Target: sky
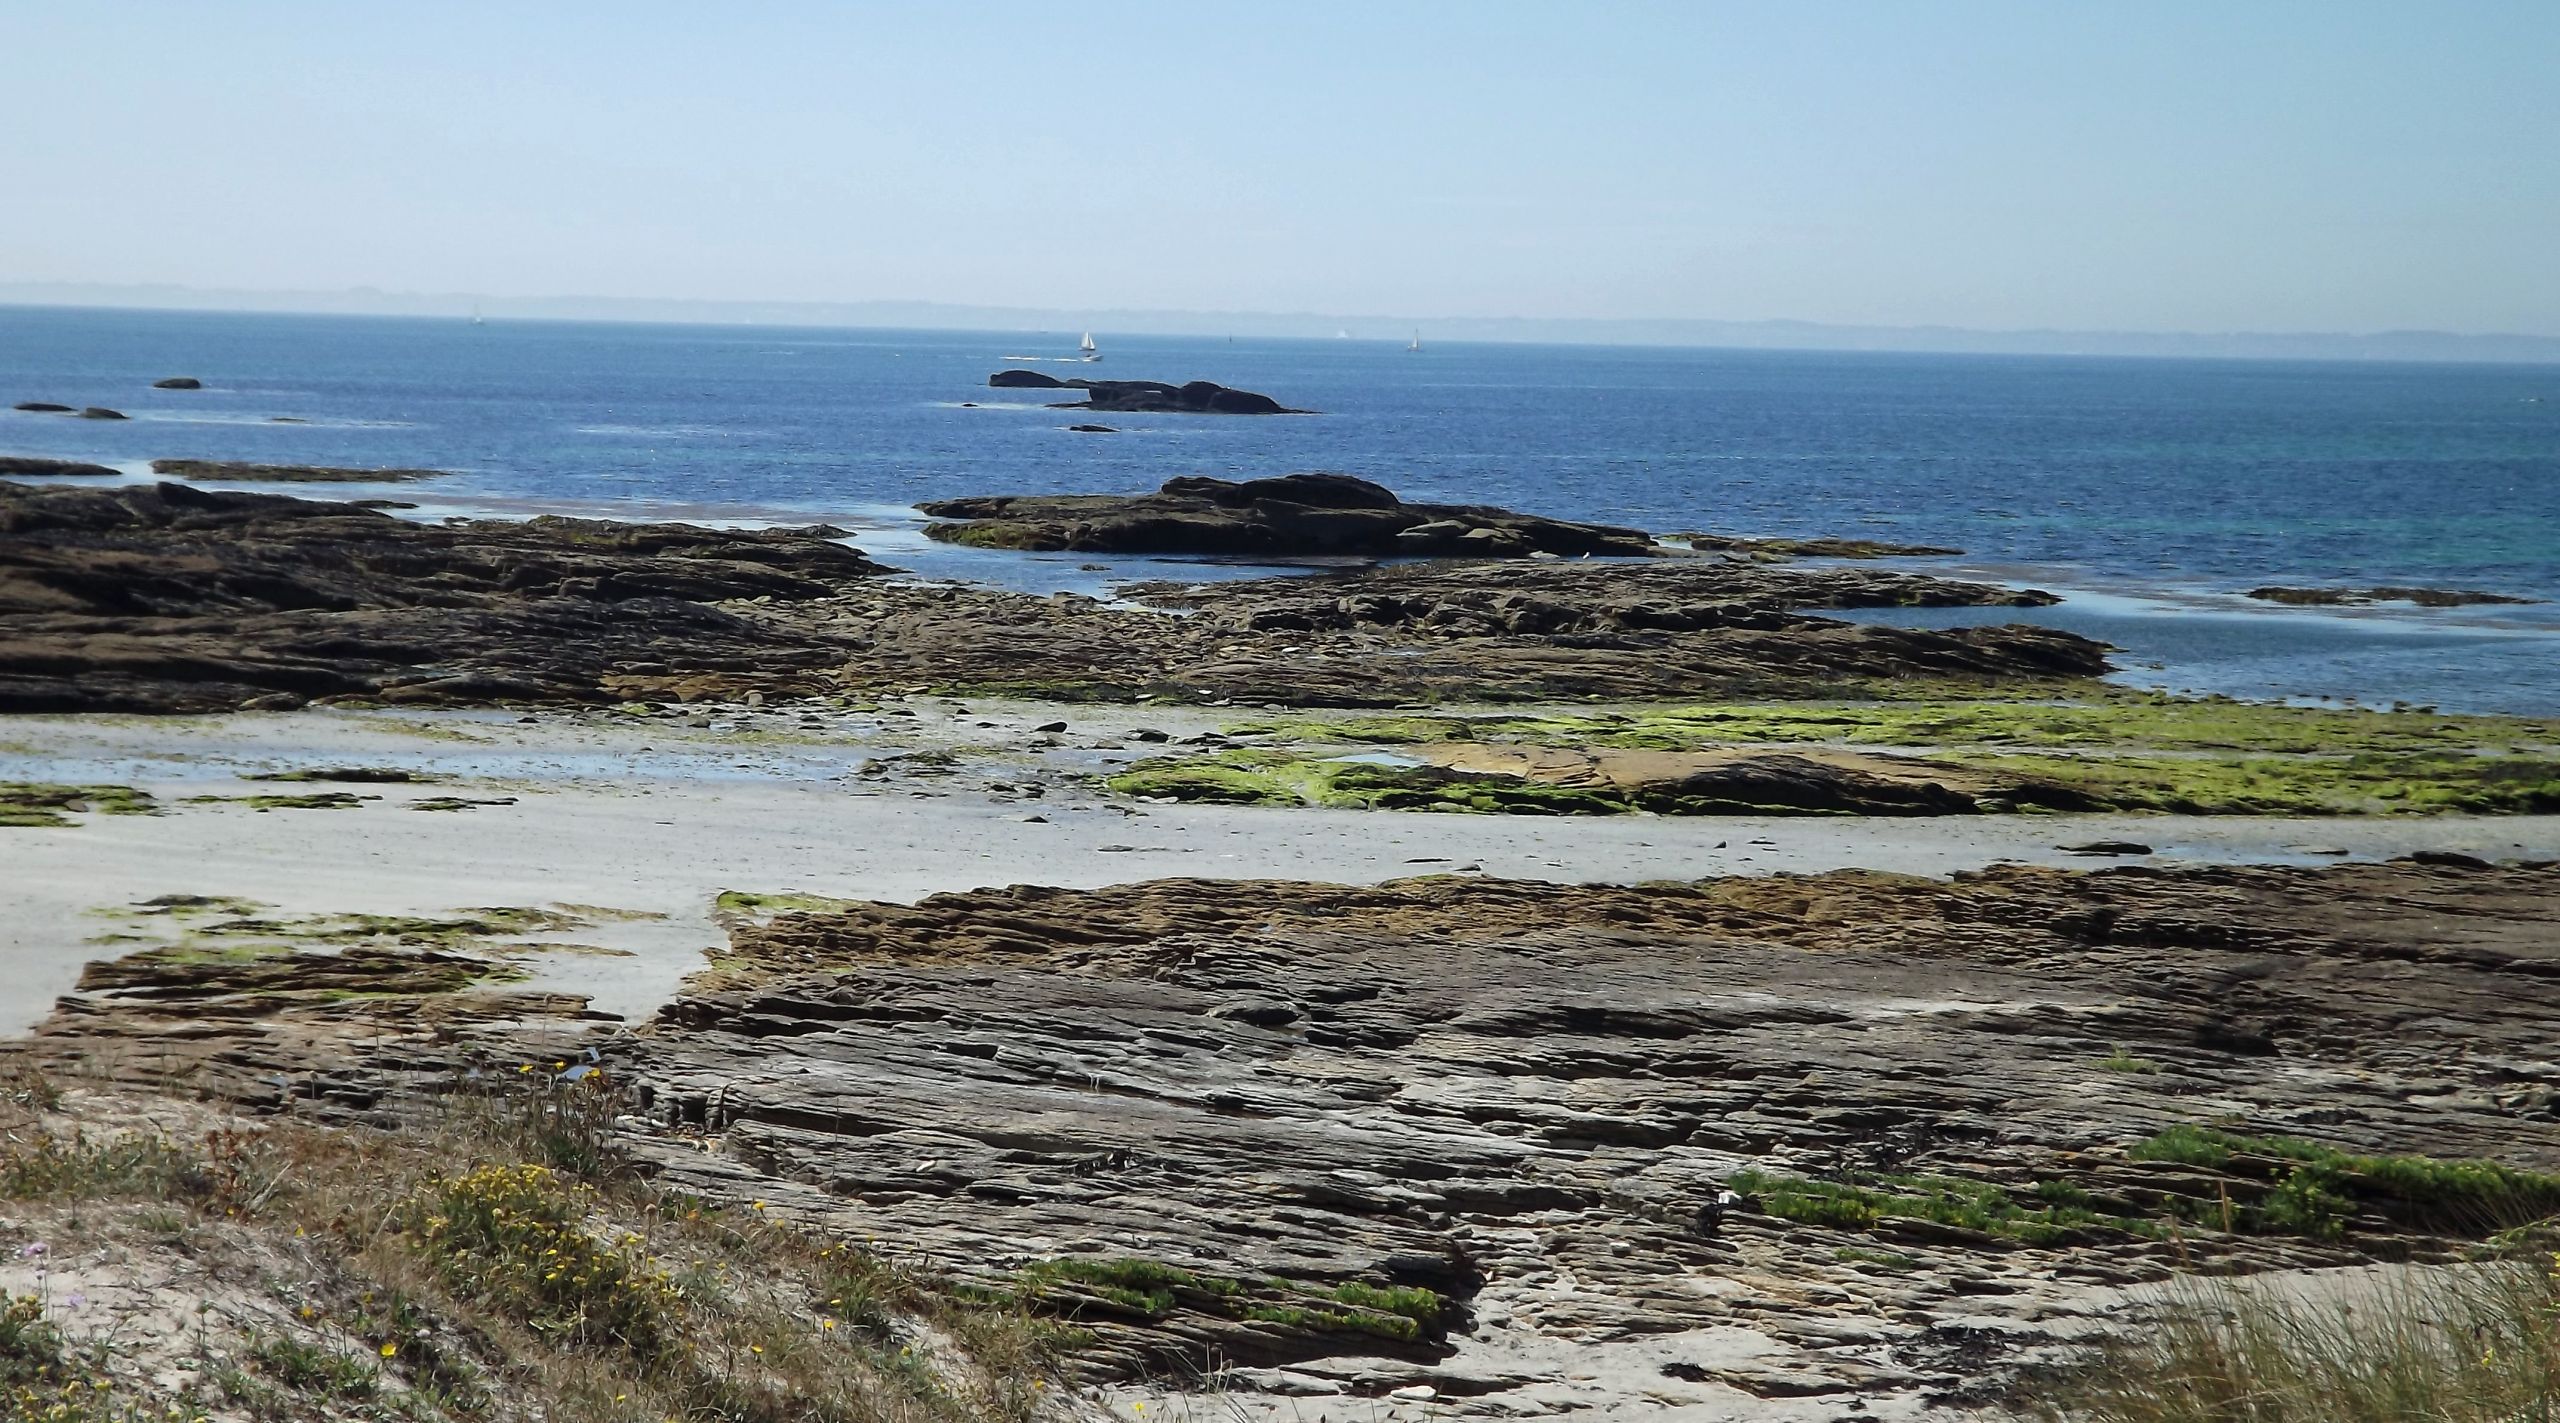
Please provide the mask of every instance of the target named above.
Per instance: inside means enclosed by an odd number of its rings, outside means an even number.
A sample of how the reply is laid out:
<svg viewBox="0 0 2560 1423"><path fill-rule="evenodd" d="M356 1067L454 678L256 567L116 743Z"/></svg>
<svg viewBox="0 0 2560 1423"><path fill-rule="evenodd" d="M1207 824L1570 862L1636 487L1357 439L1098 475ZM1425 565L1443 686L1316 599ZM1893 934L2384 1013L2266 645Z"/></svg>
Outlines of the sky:
<svg viewBox="0 0 2560 1423"><path fill-rule="evenodd" d="M2560 3L2154 0L2139 4L1412 0L1220 4L472 2L413 5L132 0L12 8L0 68L13 134L0 153L0 281L828 302L911 300L1036 307L1747 320L2145 331L2436 330L2560 334Z"/></svg>

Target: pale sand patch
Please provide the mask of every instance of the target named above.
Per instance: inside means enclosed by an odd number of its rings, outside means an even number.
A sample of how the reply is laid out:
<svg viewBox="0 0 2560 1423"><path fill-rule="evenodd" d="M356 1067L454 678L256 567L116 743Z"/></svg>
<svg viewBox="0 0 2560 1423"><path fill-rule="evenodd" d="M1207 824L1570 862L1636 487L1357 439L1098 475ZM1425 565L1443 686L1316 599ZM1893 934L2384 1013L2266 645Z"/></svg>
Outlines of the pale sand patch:
<svg viewBox="0 0 2560 1423"><path fill-rule="evenodd" d="M800 713L693 710L680 719L588 715L287 713L210 718L26 717L0 722L0 779L113 780L151 790L169 810L157 817L83 816L73 829L0 829L0 1031L18 1031L40 1019L87 962L118 950L84 941L117 926L91 912L172 893L241 896L293 913L438 914L473 906L587 905L667 916L603 921L570 937L632 955L560 954L539 960L537 985L593 994L600 1010L644 1017L725 937L711 915L714 896L727 889L908 901L931 893L1019 882L1084 888L1172 875L1363 882L1440 872L1601 883L1863 867L1938 876L2003 860L2087 866L2059 844L2135 839L2161 851L2153 860L2313 862L2312 846L2378 859L2426 847L2498 857L2560 858L2560 817L2320 820L2115 816L1975 816L1916 819L1611 817L1569 819L1114 802L1075 776L1166 749L1119 735L1136 726L1187 736L1240 715L1230 710L917 702L912 718L844 711L802 726ZM240 782L241 772L318 764L393 765L460 778L439 783L330 786ZM184 797L335 789L382 797L353 810L276 810L185 803ZM866 760L943 749L962 751L958 774L860 774ZM417 798L513 795L517 804L443 813L407 810ZM1062 719L1071 727L1049 748L1036 728Z"/></svg>

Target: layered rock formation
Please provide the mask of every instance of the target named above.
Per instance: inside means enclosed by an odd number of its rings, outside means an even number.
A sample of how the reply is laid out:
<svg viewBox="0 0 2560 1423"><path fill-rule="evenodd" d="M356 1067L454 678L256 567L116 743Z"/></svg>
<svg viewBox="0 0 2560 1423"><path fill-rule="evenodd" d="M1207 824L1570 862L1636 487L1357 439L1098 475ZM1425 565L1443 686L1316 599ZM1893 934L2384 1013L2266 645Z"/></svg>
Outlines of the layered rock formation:
<svg viewBox="0 0 2560 1423"><path fill-rule="evenodd" d="M413 524L347 505L165 485L88 489L0 484L0 709L198 711L346 698L443 705L705 699L857 693L918 683L1123 700L1143 695L1367 706L1425 698L1680 697L1914 676L2005 679L2091 675L2106 666L2100 646L2062 632L2019 626L1933 631L1841 623L1801 608L2036 602L2040 595L1869 569L1794 570L1712 562L1435 564L1200 588L1164 584L1137 593L1180 612L978 589L873 582L879 568L824 530L738 532L558 519Z"/></svg>
<svg viewBox="0 0 2560 1423"><path fill-rule="evenodd" d="M1380 484L1340 474L1308 473L1237 482L1204 477L1179 477L1146 495L978 496L920 504L927 516L949 522L927 525L928 537L971 546L1060 551L1267 556L1444 556L1523 557L1531 554L1641 556L1655 552L1654 541L1641 531L1560 521L1491 507L1406 503Z"/></svg>
<svg viewBox="0 0 2560 1423"><path fill-rule="evenodd" d="M820 598L880 571L859 553L811 532L721 532L679 525L636 525L560 519L415 524L352 506L166 484L105 488L0 484L0 710L203 711L349 697L432 703L617 699L613 678L680 668L716 690L822 690L834 650L709 605L719 600Z"/></svg>
<svg viewBox="0 0 2560 1423"><path fill-rule="evenodd" d="M2449 1255L2499 1222L2348 1179L2333 1227L2286 1228L2260 1206L2284 1189L2286 1162L2238 1151L2218 1168L2145 1157L2137 1145L2185 1124L2315 1139L2353 1153L2491 1157L2524 1169L2560 1168L2560 1077L2545 1049L2560 994L2560 870L2390 866L2172 872L1999 870L1940 883L1865 873L1613 889L1426 878L1370 888L1172 880L1090 892L1019 888L791 916L740 931L716 971L617 1056L668 1140L653 1157L671 1187L760 1201L982 1282L1132 1276L1176 1281L1157 1299L1062 1287L1037 1298L1094 1334L1093 1368L1248 1366L1230 1384L1300 1395L1433 1387L1443 1416L1660 1401L1737 1408L1765 1398L1959 1402L1995 1396L2007 1372L2120 1307L2110 1288L2189 1268L2243 1270ZM1270 1280L1314 1298L1429 1290L1443 1301L1409 1337L1369 1322L1256 1318L1235 1290ZM1930 1214L1859 1214L1855 1189L1971 1204ZM1785 1203L1799 1180L1852 1190L1826 1224Z"/></svg>

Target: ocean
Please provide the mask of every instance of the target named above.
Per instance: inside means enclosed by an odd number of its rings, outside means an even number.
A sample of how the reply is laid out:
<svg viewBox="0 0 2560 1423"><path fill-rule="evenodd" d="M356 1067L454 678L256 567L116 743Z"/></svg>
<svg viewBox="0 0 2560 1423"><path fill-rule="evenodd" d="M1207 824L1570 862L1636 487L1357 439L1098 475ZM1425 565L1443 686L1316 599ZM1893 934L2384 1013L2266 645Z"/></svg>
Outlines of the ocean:
<svg viewBox="0 0 2560 1423"><path fill-rule="evenodd" d="M2560 714L2560 367L1829 353L1468 344L1204 339L1097 334L1103 362L1067 364L1078 335L718 327L0 308L0 400L111 406L133 418L109 423L0 410L0 453L70 457L130 467L160 456L450 469L434 484L287 490L329 498L389 493L421 503L418 515L577 512L619 517L838 523L882 560L928 574L1036 588L1096 588L1129 576L1223 577L1256 570L1199 561L1053 558L947 549L921 540L914 502L974 492L1139 492L1183 473L1238 477L1323 468L1372 478L1413 499L1484 503L1655 530L1869 538L1963 549L1913 566L2051 588L2067 602L2025 615L2116 643L2128 683L2181 690ZM988 389L985 378L1025 354L1056 375L1221 381L1323 413L1294 417L1098 416L1119 434L1080 434L1036 392ZM2238 596L2263 583L2466 587L2549 601L2455 611L2278 609ZM201 377L199 392L149 389L170 374ZM1983 613L1873 614L1936 622Z"/></svg>

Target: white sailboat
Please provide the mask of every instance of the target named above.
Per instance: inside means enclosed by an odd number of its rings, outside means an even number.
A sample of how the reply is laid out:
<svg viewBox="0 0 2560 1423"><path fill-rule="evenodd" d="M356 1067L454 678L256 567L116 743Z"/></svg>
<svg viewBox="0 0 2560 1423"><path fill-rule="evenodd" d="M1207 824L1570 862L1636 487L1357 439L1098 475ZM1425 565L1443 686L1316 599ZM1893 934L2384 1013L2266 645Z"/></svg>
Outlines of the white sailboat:
<svg viewBox="0 0 2560 1423"><path fill-rule="evenodd" d="M1411 353L1419 353L1423 349L1417 328L1407 349Z"/></svg>
<svg viewBox="0 0 2560 1423"><path fill-rule="evenodd" d="M1083 335L1079 348L1081 360L1087 362L1099 361L1101 357L1092 333L1088 332Z"/></svg>

